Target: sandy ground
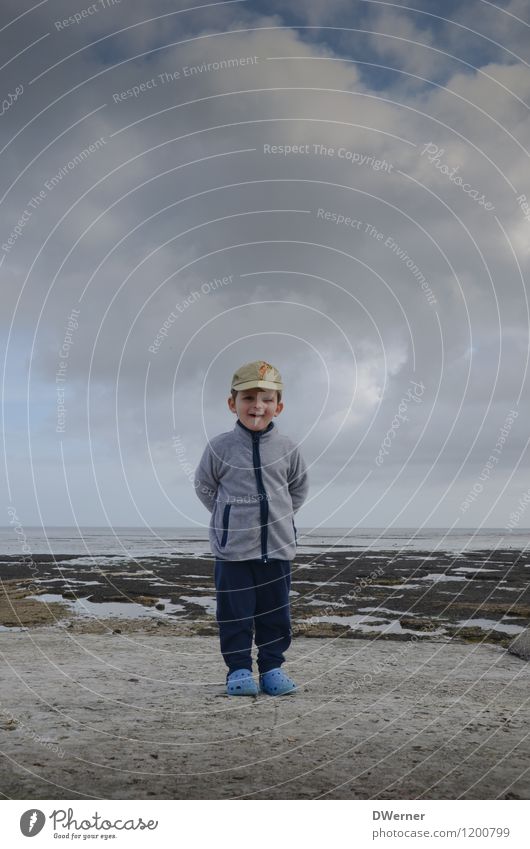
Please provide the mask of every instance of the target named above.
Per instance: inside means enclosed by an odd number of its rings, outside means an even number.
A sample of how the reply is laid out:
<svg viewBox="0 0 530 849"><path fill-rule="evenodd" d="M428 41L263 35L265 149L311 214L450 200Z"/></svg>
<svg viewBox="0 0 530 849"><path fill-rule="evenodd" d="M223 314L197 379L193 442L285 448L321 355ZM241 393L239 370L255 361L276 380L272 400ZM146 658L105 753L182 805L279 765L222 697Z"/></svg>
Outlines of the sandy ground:
<svg viewBox="0 0 530 849"><path fill-rule="evenodd" d="M246 798L479 799L530 798L529 737L529 664L507 653L501 645L458 642L453 639L399 642L378 639L296 638L290 650L287 670L299 683L299 693L281 698L230 698L224 695L224 668L215 636L172 636L160 628L91 634L53 627L39 627L24 631L0 633L1 668L0 687L1 791L6 798L175 798Z"/></svg>

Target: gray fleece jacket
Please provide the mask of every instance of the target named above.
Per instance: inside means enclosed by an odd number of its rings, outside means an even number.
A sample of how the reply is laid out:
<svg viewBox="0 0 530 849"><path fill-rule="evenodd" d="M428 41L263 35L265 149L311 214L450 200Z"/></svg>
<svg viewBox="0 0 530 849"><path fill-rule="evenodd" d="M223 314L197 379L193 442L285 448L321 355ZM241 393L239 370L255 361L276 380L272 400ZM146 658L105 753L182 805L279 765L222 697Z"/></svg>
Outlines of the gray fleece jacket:
<svg viewBox="0 0 530 849"><path fill-rule="evenodd" d="M204 451L195 475L194 484L198 498L211 513L209 536L212 554L222 560L234 560L261 559L265 564L270 559L292 560L296 552L296 529L293 516L306 499L308 491L308 478L305 464L298 448L290 438L280 433L272 421L264 431L253 432L237 420L234 430L214 436Z"/></svg>

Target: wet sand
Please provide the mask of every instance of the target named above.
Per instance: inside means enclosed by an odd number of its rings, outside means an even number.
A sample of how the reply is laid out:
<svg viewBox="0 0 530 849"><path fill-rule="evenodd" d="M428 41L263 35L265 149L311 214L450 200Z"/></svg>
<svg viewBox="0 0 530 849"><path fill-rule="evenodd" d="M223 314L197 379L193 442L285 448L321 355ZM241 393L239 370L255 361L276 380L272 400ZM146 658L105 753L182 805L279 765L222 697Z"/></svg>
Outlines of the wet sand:
<svg viewBox="0 0 530 849"><path fill-rule="evenodd" d="M290 799L529 799L530 791L528 732L528 665L497 645L438 640L400 642L362 639L294 639L287 670L298 681L299 693L283 697L231 698L224 695L224 670L215 638L169 636L151 632L84 634L48 627L0 635L2 699L0 725L3 755L1 793L8 798Z"/></svg>

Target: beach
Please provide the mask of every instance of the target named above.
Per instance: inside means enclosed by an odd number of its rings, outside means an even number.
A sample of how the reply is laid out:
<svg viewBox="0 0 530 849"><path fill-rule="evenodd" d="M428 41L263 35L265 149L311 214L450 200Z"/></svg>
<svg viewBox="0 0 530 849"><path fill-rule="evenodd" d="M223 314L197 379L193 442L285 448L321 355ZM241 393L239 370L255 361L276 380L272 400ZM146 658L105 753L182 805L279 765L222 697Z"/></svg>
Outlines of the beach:
<svg viewBox="0 0 530 849"><path fill-rule="evenodd" d="M309 799L527 799L529 795L528 756L528 665L495 645L450 644L433 640L409 644L351 639L294 639L287 670L297 678L299 693L283 697L231 698L224 695L224 672L215 637L172 637L159 633L69 634L46 629L0 636L2 655L2 793L6 798Z"/></svg>
<svg viewBox="0 0 530 849"><path fill-rule="evenodd" d="M527 728L530 721L528 663L506 651L511 641L526 628L530 612L529 567L523 552L508 549L465 552L377 551L328 551L301 554L293 564L292 597L293 640L286 669L297 681L298 693L280 698L228 698L224 692L225 669L218 648L212 561L208 556L80 557L75 554L35 554L24 563L14 554L1 556L2 583L0 645L2 654L0 724L3 754L2 793L8 798L141 798L528 799L530 794Z"/></svg>

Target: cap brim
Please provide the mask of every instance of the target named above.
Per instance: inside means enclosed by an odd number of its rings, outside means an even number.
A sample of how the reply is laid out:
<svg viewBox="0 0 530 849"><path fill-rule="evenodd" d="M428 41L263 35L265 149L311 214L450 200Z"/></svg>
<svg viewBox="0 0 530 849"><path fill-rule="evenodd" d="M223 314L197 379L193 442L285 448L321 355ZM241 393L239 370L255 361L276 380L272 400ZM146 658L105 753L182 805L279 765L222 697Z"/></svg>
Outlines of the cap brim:
<svg viewBox="0 0 530 849"><path fill-rule="evenodd" d="M240 391L247 389L254 388L275 390L282 391L283 389L283 384L274 383L269 381L248 381L243 383L234 385L230 388Z"/></svg>

